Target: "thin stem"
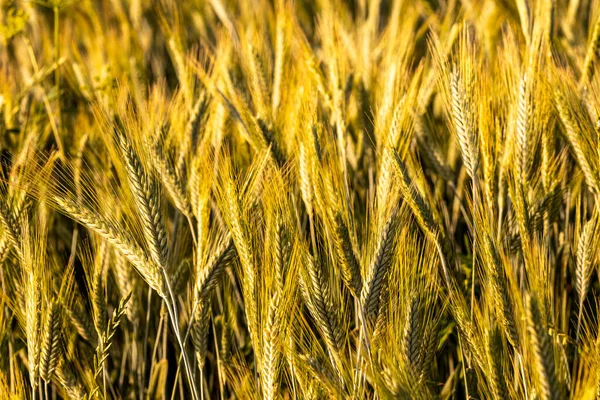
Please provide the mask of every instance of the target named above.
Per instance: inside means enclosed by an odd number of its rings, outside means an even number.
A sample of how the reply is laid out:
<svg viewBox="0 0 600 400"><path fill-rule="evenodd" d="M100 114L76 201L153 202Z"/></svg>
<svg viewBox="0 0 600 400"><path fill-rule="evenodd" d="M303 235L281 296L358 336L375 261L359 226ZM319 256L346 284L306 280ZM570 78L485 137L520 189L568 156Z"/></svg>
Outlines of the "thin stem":
<svg viewBox="0 0 600 400"><path fill-rule="evenodd" d="M54 13L54 38L55 60L56 67L54 72L55 76L55 87L57 103L58 129L59 136L61 136L63 127L63 123L61 107L60 84L60 68L59 64L60 56L60 38L59 34L60 26L60 12L59 8L55 6L53 9Z"/></svg>
<svg viewBox="0 0 600 400"><path fill-rule="evenodd" d="M147 355L147 345L149 333L151 303L153 290L149 286L148 290L147 303L147 308L145 330L144 334L143 349L142 368L140 368L141 374L139 378L140 379L139 386L141 388L145 387L145 373L142 371L145 371ZM143 390L140 390L140 400L144 400L144 395Z"/></svg>
<svg viewBox="0 0 600 400"><path fill-rule="evenodd" d="M462 342L461 337L459 334L458 338L461 357L461 364L463 372L463 378L465 387L466 397L468 399L470 399L468 383L467 374L465 366L465 357L464 350L462 346Z"/></svg>
<svg viewBox="0 0 600 400"><path fill-rule="evenodd" d="M576 334L575 343L579 343L579 337L581 324L583 305L583 301L580 301L579 309L578 313L577 326Z"/></svg>
<svg viewBox="0 0 600 400"><path fill-rule="evenodd" d="M516 354L517 356L523 381L524 389L525 396L526 400L528 400L529 396L528 395L527 382L524 369L523 361L521 355L517 352Z"/></svg>
<svg viewBox="0 0 600 400"><path fill-rule="evenodd" d="M473 210L472 225L473 229L472 246L472 273L471 298L470 307L471 305L470 316L471 320L473 320L474 309L475 295L475 289L476 267L476 218L475 214L477 213L477 176L475 172L472 180Z"/></svg>
<svg viewBox="0 0 600 400"><path fill-rule="evenodd" d="M167 302L167 308L169 312L171 319L176 338L181 349L181 353L183 358L184 365L189 382L192 389L193 398L198 400L198 393L193 375L191 368L190 362L185 349L179 330L179 325L177 319L174 314L173 310Z"/></svg>
<svg viewBox="0 0 600 400"><path fill-rule="evenodd" d="M165 316L162 307L164 307L164 303L161 304L161 309L158 326L157 329L157 334L154 342L152 354L151 359L151 361L155 360L157 356L160 339L161 333L163 329L164 322L164 318ZM165 354L163 354L164 358Z"/></svg>
<svg viewBox="0 0 600 400"><path fill-rule="evenodd" d="M450 278L448 270L448 265L440 243L439 244L439 240L435 239L434 242L435 245L441 262L445 280L447 285L449 289L450 287Z"/></svg>
<svg viewBox="0 0 600 400"><path fill-rule="evenodd" d="M190 362L186 352L184 344L182 340L179 325L177 314L177 309L175 297L169 280L165 270L162 268L163 275L166 283L170 299L165 299L166 305L169 312L176 338L180 347L183 357L184 364L189 382L192 388L193 398L198 400L198 393L191 368Z"/></svg>
<svg viewBox="0 0 600 400"><path fill-rule="evenodd" d="M106 392L107 394L106 385L106 376L105 363L102 363L102 371L103 391L103 395L105 399L106 397ZM99 340L99 342L101 353L102 355L104 352L103 340Z"/></svg>
<svg viewBox="0 0 600 400"><path fill-rule="evenodd" d="M39 85L42 93L42 99L48 115L49 123L56 141L56 142L61 158L64 159L65 155L60 134L58 128L58 124L53 113L51 105L43 85ZM27 45L27 50L33 69L36 74L39 74L40 71L35 56L31 42L25 38ZM59 64L55 64L52 68L58 68Z"/></svg>
<svg viewBox="0 0 600 400"><path fill-rule="evenodd" d="M176 382L179 378L180 377L181 363L182 356L180 355L179 359L178 360L176 372L174 382ZM174 387L171 393L171 397L170 400L175 400L175 394L177 391L177 390L174 383ZM182 394L183 392L179 393Z"/></svg>

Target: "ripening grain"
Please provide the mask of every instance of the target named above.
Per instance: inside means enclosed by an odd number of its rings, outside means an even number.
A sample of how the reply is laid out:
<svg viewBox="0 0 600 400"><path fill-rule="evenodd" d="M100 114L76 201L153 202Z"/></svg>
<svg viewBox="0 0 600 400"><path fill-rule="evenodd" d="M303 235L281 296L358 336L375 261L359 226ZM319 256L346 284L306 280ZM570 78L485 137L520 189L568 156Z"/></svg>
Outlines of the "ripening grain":
<svg viewBox="0 0 600 400"><path fill-rule="evenodd" d="M3 0L0 7L0 400L135 399L374 399L600 399L599 259L600 171L600 0L415 0L156 0Z"/></svg>

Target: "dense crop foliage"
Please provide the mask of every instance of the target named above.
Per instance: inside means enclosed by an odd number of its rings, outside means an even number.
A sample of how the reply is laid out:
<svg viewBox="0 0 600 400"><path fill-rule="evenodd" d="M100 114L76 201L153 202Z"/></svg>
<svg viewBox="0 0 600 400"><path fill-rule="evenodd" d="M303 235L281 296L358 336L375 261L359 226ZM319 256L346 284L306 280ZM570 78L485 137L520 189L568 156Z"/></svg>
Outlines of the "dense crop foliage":
<svg viewBox="0 0 600 400"><path fill-rule="evenodd" d="M442 399L594 399L600 396L599 272L600 202L600 76L599 72L600 0L241 0L106 0L2 0L0 14L0 398L23 399Z"/></svg>

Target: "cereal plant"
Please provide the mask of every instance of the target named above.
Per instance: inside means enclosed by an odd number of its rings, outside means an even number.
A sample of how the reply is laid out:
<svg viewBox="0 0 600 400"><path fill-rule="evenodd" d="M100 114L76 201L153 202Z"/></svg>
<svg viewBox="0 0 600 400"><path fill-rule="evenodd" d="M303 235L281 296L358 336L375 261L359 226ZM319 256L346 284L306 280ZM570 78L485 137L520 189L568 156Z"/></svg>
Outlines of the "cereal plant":
<svg viewBox="0 0 600 400"><path fill-rule="evenodd" d="M600 0L0 0L0 399L127 399L266 399L600 399L600 45Z"/></svg>

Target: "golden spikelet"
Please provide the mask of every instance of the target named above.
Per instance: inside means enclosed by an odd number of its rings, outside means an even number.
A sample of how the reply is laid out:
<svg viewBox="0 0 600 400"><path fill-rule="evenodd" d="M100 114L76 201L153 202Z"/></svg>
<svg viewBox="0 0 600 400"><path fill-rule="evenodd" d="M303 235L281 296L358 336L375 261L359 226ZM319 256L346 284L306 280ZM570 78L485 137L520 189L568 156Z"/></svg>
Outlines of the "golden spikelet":
<svg viewBox="0 0 600 400"><path fill-rule="evenodd" d="M396 213L392 213L381 231L381 235L376 247L376 252L367 272L365 280L365 284L361 293L361 301L364 313L366 317L376 319L381 307L380 298L383 290L387 283L387 276L393 261L395 232L397 224L396 217Z"/></svg>
<svg viewBox="0 0 600 400"><path fill-rule="evenodd" d="M457 132L462 155L466 170L472 179L475 177L479 159L479 152L476 133L477 123L473 114L473 101L470 97L469 90L472 83L466 82L457 69L453 69L450 78L450 88L452 100L452 111L455 128Z"/></svg>
<svg viewBox="0 0 600 400"><path fill-rule="evenodd" d="M128 175L130 185L136 201L140 217L143 223L144 232L152 260L161 268L166 269L168 254L168 247L167 236L161 214L158 189L156 184L144 169L140 160L134 149L123 134L119 134L118 138Z"/></svg>

